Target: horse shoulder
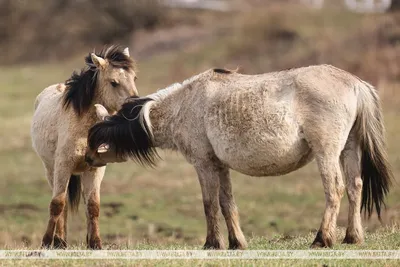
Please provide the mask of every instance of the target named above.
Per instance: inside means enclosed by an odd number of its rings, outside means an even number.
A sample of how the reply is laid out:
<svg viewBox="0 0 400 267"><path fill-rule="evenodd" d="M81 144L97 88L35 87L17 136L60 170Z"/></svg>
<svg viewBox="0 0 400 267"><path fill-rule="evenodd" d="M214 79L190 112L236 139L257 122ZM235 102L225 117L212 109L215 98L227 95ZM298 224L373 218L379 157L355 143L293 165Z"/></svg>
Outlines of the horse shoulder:
<svg viewBox="0 0 400 267"><path fill-rule="evenodd" d="M90 125L86 125L86 123L80 123L73 117L67 117L64 121L59 124L58 129L58 135L57 150L56 154L61 158L71 163L74 168L82 162L83 162L84 155L87 147L87 133ZM64 113L64 116L68 115Z"/></svg>

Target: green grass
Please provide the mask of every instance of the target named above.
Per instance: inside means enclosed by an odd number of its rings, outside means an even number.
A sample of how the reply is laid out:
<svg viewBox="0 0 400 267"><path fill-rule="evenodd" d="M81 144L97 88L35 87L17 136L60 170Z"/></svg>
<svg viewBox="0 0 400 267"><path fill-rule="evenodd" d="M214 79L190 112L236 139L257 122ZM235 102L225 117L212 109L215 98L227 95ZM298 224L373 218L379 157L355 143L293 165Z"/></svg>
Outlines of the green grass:
<svg viewBox="0 0 400 267"><path fill-rule="evenodd" d="M193 168L178 153L160 152L163 159L155 169L144 168L132 162L108 166L101 190L101 208L100 227L105 249L200 249L204 241L206 230L200 188ZM7 67L0 67L0 120L2 124L0 136L0 248L13 249L38 249L46 226L51 192L44 175L42 163L31 148L30 133L30 122L33 112L33 105L36 95L48 85L66 80L74 69L82 68L83 58L79 57L67 62ZM232 172L234 194L239 207L243 231L249 242L249 249L307 249L319 226L325 205L323 189L317 166L313 163L295 172L281 177L255 178ZM203 45L191 52L173 52L155 56L139 63L139 78L137 85L141 94L145 95L176 81L181 81L194 74L214 66L233 66L241 60L232 53L246 54L237 38L230 36ZM400 245L400 235L397 225L400 220L399 210L400 196L399 185L395 183L388 198L386 211L383 216L382 226L374 215L369 221L362 221L366 231L366 242L359 246L340 245L347 222L347 200L344 196L338 220L338 239L334 249L398 249ZM131 261L120 261L103 260L99 261L31 260L27 261L0 261L0 265L46 265L50 264L73 265L102 265L115 266L132 264L139 265L224 265L330 265L342 265L357 266L366 264L392 266L398 265L393 261L358 260L354 261L258 260L247 260L243 261L223 260L203 261L199 260ZM398 88L398 83L388 82L382 85L387 133L389 157L396 177L400 174L400 110L397 105L399 98L393 88ZM84 209L82 204L79 213L70 217L68 239L72 248L83 249L86 232ZM249 62L245 61L246 71L256 73L276 67L268 64L268 53L257 49L258 63L249 69ZM316 28L302 29L301 35L309 36L315 34ZM224 236L228 236L223 226ZM225 225L221 217L220 224ZM333 16L329 16L330 24Z"/></svg>
<svg viewBox="0 0 400 267"><path fill-rule="evenodd" d="M364 259L348 260L342 259L338 260L330 259L314 259L306 260L300 259L292 260L288 259L282 260L278 259L266 260L237 260L233 259L193 260L180 259L152 260L148 259L144 260L126 260L122 259L96 260L31 260L27 259L25 260L4 260L0 262L6 265L11 264L18 266L25 266L26 264L38 266L46 266L50 264L66 266L96 265L117 266L133 265L148 266L163 266L167 265L176 266L182 265L189 266L238 266L261 265L276 266L341 266L363 266L367 265L376 266L398 266L397 260L376 260ZM309 234L289 237L281 235L276 235L272 238L258 237L254 237L249 240L249 249L254 250L302 250L306 249L315 236L310 232ZM367 233L365 243L356 247L351 245L339 244L333 250L350 250L354 249L371 250L396 249L392 246L400 246L400 237L398 234L399 229L396 227L387 227L379 230L374 233ZM141 243L133 247L127 246L114 246L109 249L145 249L176 250L199 249L199 246L177 245L157 245L146 243ZM338 229L339 236L344 237L344 229ZM83 245L72 247L72 249L84 249Z"/></svg>

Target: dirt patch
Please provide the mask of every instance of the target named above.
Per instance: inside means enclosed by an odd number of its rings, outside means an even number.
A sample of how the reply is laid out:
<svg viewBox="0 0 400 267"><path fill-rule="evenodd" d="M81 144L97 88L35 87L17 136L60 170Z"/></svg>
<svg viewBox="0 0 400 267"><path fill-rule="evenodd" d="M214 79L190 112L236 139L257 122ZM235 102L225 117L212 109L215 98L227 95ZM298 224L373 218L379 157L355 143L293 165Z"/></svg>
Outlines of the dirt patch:
<svg viewBox="0 0 400 267"><path fill-rule="evenodd" d="M109 203L103 203L101 206L107 210L104 211L104 215L108 217L112 217L120 213L120 208L124 206L124 204L120 202L111 202Z"/></svg>
<svg viewBox="0 0 400 267"><path fill-rule="evenodd" d="M128 216L131 220L136 221L140 218L139 217L138 215L130 215L132 216Z"/></svg>

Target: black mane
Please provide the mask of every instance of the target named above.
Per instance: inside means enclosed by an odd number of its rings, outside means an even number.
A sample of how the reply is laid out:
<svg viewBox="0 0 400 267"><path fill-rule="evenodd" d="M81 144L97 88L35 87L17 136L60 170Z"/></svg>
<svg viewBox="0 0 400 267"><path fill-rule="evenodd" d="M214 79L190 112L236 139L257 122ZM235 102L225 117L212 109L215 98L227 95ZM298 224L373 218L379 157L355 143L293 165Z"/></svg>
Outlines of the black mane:
<svg viewBox="0 0 400 267"><path fill-rule="evenodd" d="M128 157L144 165L148 165L153 166L158 156L151 137L149 136L150 130L148 126L141 116L142 116L141 112L145 103L153 99L147 97L139 98L135 97L129 99L122 107L117 114L109 117L105 120L96 124L89 130L88 141L88 145L90 149L95 150L102 144L105 143L109 145L111 149L114 149L118 157Z"/></svg>
<svg viewBox="0 0 400 267"><path fill-rule="evenodd" d="M97 69L92 61L90 53L84 58L87 66L81 69L80 73L75 71L74 71L69 79L64 83L67 87L64 94L63 103L64 107L68 108L71 104L78 115L80 115L88 110L88 108L92 105L92 101L94 97L97 86ZM105 59L113 66L117 68L122 68L126 70L131 69L135 69L135 65L134 61L123 53L123 48L119 46L112 46L107 48L102 49L99 53L95 53L96 55Z"/></svg>

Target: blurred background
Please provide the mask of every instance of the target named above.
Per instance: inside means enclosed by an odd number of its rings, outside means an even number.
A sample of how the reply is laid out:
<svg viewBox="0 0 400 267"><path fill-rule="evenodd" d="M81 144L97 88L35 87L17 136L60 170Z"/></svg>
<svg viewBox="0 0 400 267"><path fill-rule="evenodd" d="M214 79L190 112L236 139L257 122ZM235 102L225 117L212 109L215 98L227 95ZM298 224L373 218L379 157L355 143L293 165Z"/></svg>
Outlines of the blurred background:
<svg viewBox="0 0 400 267"><path fill-rule="evenodd" d="M168 0L128 0L106 1L84 0L0 0L0 248L38 247L48 221L48 207L51 195L41 162L32 149L29 130L35 96L47 86L68 79L73 71L83 67L85 54L108 44L127 45L139 68L137 87L142 96L214 67L239 68L241 73L255 74L315 64L328 63L353 73L377 87L383 103L390 159L395 175L400 174L400 95L396 89L400 88L400 0L391 0ZM202 245L205 237L205 222L200 188L194 170L179 154L161 151L163 159L155 169L143 168L132 162L108 166L101 190L102 197L100 227L104 244L110 248L137 248L141 244ZM234 192L240 211L242 225L247 239L262 236L273 242L314 232L319 226L325 204L321 181L316 165L313 163L298 171L281 177L253 178L232 172ZM74 246L85 242L86 226L83 204L78 215L69 217L68 241ZM395 184L389 197L382 224L390 226L397 225L400 220L400 187ZM338 222L341 230L347 225L347 200L344 196ZM375 215L363 224L368 232L373 232L382 227Z"/></svg>

